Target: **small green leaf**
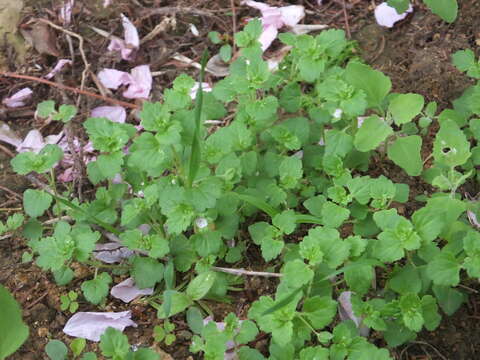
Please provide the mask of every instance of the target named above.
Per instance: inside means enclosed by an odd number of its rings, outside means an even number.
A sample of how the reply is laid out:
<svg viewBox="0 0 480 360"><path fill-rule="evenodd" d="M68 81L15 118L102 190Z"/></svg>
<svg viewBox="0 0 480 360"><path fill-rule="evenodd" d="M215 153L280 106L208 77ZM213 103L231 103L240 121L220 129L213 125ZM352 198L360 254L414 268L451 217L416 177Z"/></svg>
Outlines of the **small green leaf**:
<svg viewBox="0 0 480 360"><path fill-rule="evenodd" d="M282 270L283 275L282 282L286 283L288 287L293 289L296 288L301 287L311 281L313 278L314 273L313 272L308 265L306 265L301 259L295 259L297 260L290 261L286 263Z"/></svg>
<svg viewBox="0 0 480 360"><path fill-rule="evenodd" d="M105 298L108 294L109 290L109 285L112 281L112 279L108 273L103 272L98 275L94 279L83 282L81 288L86 299L93 304L99 305Z"/></svg>
<svg viewBox="0 0 480 360"><path fill-rule="evenodd" d="M51 360L62 360L66 359L68 353L68 349L66 345L61 341L57 340L50 340L47 344L45 348L45 351L50 359Z"/></svg>
<svg viewBox="0 0 480 360"><path fill-rule="evenodd" d="M124 359L129 351L129 345L127 336L120 331L116 329L110 327L100 336L100 348L102 352L102 355L116 359Z"/></svg>
<svg viewBox="0 0 480 360"><path fill-rule="evenodd" d="M48 101L43 101L38 104L37 107L37 113L39 117L43 118L47 118L52 114L55 112L55 102L52 100L46 100Z"/></svg>
<svg viewBox="0 0 480 360"><path fill-rule="evenodd" d="M151 258L136 256L133 260L131 274L135 281L136 286L141 289L147 288L154 287L156 283L162 281L164 274L164 265L155 259Z"/></svg>
<svg viewBox="0 0 480 360"><path fill-rule="evenodd" d="M369 66L355 61L350 61L345 70L345 75L347 82L359 89L362 89L367 95L367 99L369 107L375 107L380 108L384 99L391 89L391 80L381 72L373 69ZM374 134L377 132L375 131L370 134Z"/></svg>
<svg viewBox="0 0 480 360"><path fill-rule="evenodd" d="M430 8L433 13L439 16L444 20L449 23L454 22L457 16L458 10L458 5L457 0L424 0L425 4Z"/></svg>
<svg viewBox="0 0 480 360"><path fill-rule="evenodd" d="M216 273L212 271L208 271L203 273L202 273L192 280L188 285L186 290L186 294L193 300L199 300L203 298L208 292L212 287L215 281L216 277Z"/></svg>
<svg viewBox="0 0 480 360"><path fill-rule="evenodd" d="M420 136L412 135L413 136L402 137L398 137L393 144L388 147L388 157L397 165L406 171L409 176L416 176L420 175L423 169L423 163L421 155L422 140Z"/></svg>
<svg viewBox="0 0 480 360"><path fill-rule="evenodd" d="M19 348L29 336L29 328L23 323L20 307L16 300L4 286L0 284L0 312L1 316L0 327L0 359L5 359Z"/></svg>
<svg viewBox="0 0 480 360"><path fill-rule="evenodd" d="M201 311L196 307L190 307L187 311L186 315L187 321L187 323L189 327L193 332L200 335L204 327L203 321L203 317Z"/></svg>
<svg viewBox="0 0 480 360"><path fill-rule="evenodd" d="M444 251L434 257L432 261L428 263L427 268L427 274L429 278L433 281L435 285L451 286L455 286L460 282L459 274L461 267L461 265L454 255L448 252Z"/></svg>
<svg viewBox="0 0 480 360"><path fill-rule="evenodd" d="M450 167L454 167L465 163L471 155L469 142L467 140L465 135L461 130L455 121L449 119L443 120L440 125L440 129L436 136L433 148L433 153L435 161Z"/></svg>
<svg viewBox="0 0 480 360"><path fill-rule="evenodd" d="M72 352L76 357L80 355L84 349L86 345L86 340L83 338L77 338L73 340L72 341L69 346Z"/></svg>
<svg viewBox="0 0 480 360"><path fill-rule="evenodd" d="M227 44L226 44L222 46L219 51L220 58L221 58L223 62L227 63L231 60L232 54L232 49L231 45Z"/></svg>
<svg viewBox="0 0 480 360"><path fill-rule="evenodd" d="M25 212L30 216L34 218L41 216L50 206L52 202L52 196L44 191L31 189L27 189L24 193L23 200L23 204Z"/></svg>
<svg viewBox="0 0 480 360"><path fill-rule="evenodd" d="M395 8L398 14L402 14L408 10L410 4L409 0L388 0L387 2L389 6Z"/></svg>
<svg viewBox="0 0 480 360"><path fill-rule="evenodd" d="M410 93L408 94L400 94L394 97L390 103L388 109L393 116L394 120L397 125L401 125L409 122L415 118L416 116L420 114L424 106L424 99L422 95Z"/></svg>
<svg viewBox="0 0 480 360"><path fill-rule="evenodd" d="M373 115L364 120L361 126L358 130L355 136L354 140L354 144L356 148L360 151L365 152L376 149L387 137L393 133L392 128L387 124L379 116Z"/></svg>

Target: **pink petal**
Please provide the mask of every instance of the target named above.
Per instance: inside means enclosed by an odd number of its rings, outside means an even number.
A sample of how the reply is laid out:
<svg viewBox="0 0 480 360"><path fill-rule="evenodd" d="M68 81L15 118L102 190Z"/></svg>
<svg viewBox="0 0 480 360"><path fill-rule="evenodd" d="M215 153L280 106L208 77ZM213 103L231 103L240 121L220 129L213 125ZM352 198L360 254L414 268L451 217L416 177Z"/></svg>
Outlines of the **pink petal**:
<svg viewBox="0 0 480 360"><path fill-rule="evenodd" d="M116 329L122 331L129 326L137 327L136 323L131 320L131 311L125 311L116 313L112 312L79 312L72 316L67 322L63 330L64 333L70 336L84 338L93 341L99 341L101 336L107 328L111 327Z"/></svg>
<svg viewBox="0 0 480 360"><path fill-rule="evenodd" d="M125 15L121 14L122 24L124 28L124 36L126 44L135 47L133 48L138 48L140 44L140 41L137 29L136 28L133 24Z"/></svg>
<svg viewBox="0 0 480 360"><path fill-rule="evenodd" d="M381 4L375 8L375 16L376 20L379 25L384 26L390 28L397 22L404 19L407 15L413 11L411 4L410 3L409 7L406 12L402 13L403 14L398 14L395 8L389 6L386 1Z"/></svg>
<svg viewBox="0 0 480 360"><path fill-rule="evenodd" d="M17 152L21 152L32 151L37 153L45 146L45 142L43 137L42 135L38 130L34 129L34 130L29 131L27 135L22 142L17 148Z"/></svg>
<svg viewBox="0 0 480 360"><path fill-rule="evenodd" d="M128 303L136 298L136 297L144 295L149 295L153 294L154 289L152 288L140 289L135 286L134 278L129 278L111 288L110 294L114 297L119 299L126 303Z"/></svg>
<svg viewBox="0 0 480 360"><path fill-rule="evenodd" d="M130 84L127 90L123 94L124 97L133 99L134 98L141 98L148 99L152 86L152 76L150 70L149 65L141 65L132 69L130 79L131 79Z"/></svg>
<svg viewBox="0 0 480 360"><path fill-rule="evenodd" d="M352 306L351 299L352 291L346 291L341 293L337 300L338 300L339 304L339 316L342 321L348 320L352 320L355 324L360 330L360 334L363 336L368 336L369 330L367 327L361 325L362 319L356 316L353 311Z"/></svg>
<svg viewBox="0 0 480 360"><path fill-rule="evenodd" d="M305 11L303 6L297 5L292 5L290 6L280 7L279 10L281 14L281 18L283 23L288 26L292 27L300 22L305 16Z"/></svg>
<svg viewBox="0 0 480 360"><path fill-rule="evenodd" d="M108 7L111 3L111 0L104 0L103 5L104 8Z"/></svg>
<svg viewBox="0 0 480 360"><path fill-rule="evenodd" d="M115 242L108 242L110 243L98 244L96 246L96 251L94 257L97 259L106 263L120 263L123 259L131 257L134 253L134 252L123 246L119 243Z"/></svg>
<svg viewBox="0 0 480 360"><path fill-rule="evenodd" d="M60 11L59 17L64 25L69 25L71 22L72 11L74 4L74 0L65 0L63 5Z"/></svg>
<svg viewBox="0 0 480 360"><path fill-rule="evenodd" d="M56 75L66 64L72 64L72 61L67 59L60 59L50 73L48 73L45 77L46 79L50 79Z"/></svg>
<svg viewBox="0 0 480 360"><path fill-rule="evenodd" d="M127 60L131 60L131 56L133 52L133 48L129 47L124 40L116 37L112 37L112 39L108 47L109 52L110 51L120 51L122 59Z"/></svg>
<svg viewBox="0 0 480 360"><path fill-rule="evenodd" d="M57 179L61 182L72 182L74 179L74 171L73 167L69 167L58 176Z"/></svg>
<svg viewBox="0 0 480 360"><path fill-rule="evenodd" d="M128 73L114 69L102 69L98 74L98 78L102 84L106 87L110 89L116 89L122 85L129 84L132 80L131 76Z"/></svg>
<svg viewBox="0 0 480 360"><path fill-rule="evenodd" d="M8 107L12 108L24 106L26 102L31 96L34 92L29 88L28 87L22 89L15 93L11 96L3 100L2 103Z"/></svg>
<svg viewBox="0 0 480 360"><path fill-rule="evenodd" d="M13 146L18 147L22 142L22 140L12 131L8 125L2 122L0 122L0 141L7 143Z"/></svg>
<svg viewBox="0 0 480 360"><path fill-rule="evenodd" d="M101 117L106 118L114 122L121 123L125 123L126 117L126 111L123 107L119 106L102 106L94 108L91 112L91 117Z"/></svg>
<svg viewBox="0 0 480 360"><path fill-rule="evenodd" d="M260 44L261 42L261 47L263 51L264 51L269 48L272 43L276 38L278 33L277 27L271 25L266 27L265 27L259 39Z"/></svg>
<svg viewBox="0 0 480 360"><path fill-rule="evenodd" d="M243 3L246 4L248 6L252 7L262 12L262 13L267 10L271 9L272 7L267 4L260 2L249 0L248 0Z"/></svg>

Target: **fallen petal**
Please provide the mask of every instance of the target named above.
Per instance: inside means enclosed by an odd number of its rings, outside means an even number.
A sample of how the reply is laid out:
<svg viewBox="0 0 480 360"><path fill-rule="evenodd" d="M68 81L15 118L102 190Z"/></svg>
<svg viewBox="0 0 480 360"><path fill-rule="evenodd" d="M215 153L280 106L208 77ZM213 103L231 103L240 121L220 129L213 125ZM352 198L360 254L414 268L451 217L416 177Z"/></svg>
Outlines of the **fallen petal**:
<svg viewBox="0 0 480 360"><path fill-rule="evenodd" d="M218 53L211 58L209 60L207 63L206 68L205 70L217 77L224 77L228 75L229 73L229 65L222 61Z"/></svg>
<svg viewBox="0 0 480 360"><path fill-rule="evenodd" d="M264 51L269 48L272 43L276 38L278 34L278 30L276 26L272 25L265 27L263 31L258 40L259 41L261 45L262 51Z"/></svg>
<svg viewBox="0 0 480 360"><path fill-rule="evenodd" d="M135 286L134 278L129 278L111 288L110 294L114 297L119 299L126 303L128 303L136 298L136 297L144 295L149 295L153 294L154 289L152 288L140 289Z"/></svg>
<svg viewBox="0 0 480 360"><path fill-rule="evenodd" d="M368 336L369 332L369 328L361 325L362 319L358 317L354 314L352 306L351 299L352 291L346 291L341 293L337 300L338 300L339 304L339 316L342 321L348 320L352 320L359 329L362 336Z"/></svg>
<svg viewBox="0 0 480 360"><path fill-rule="evenodd" d="M59 17L62 22L64 25L68 25L71 23L72 11L74 4L74 0L65 0L63 5L60 10Z"/></svg>
<svg viewBox="0 0 480 360"><path fill-rule="evenodd" d="M137 327L136 323L131 320L131 311L125 311L116 313L112 312L79 312L72 316L67 322L63 330L64 333L70 336L84 338L93 341L99 341L101 336L107 328L111 327L116 329L122 331L129 326Z"/></svg>
<svg viewBox="0 0 480 360"><path fill-rule="evenodd" d="M104 0L103 5L104 8L108 7L111 3L111 0Z"/></svg>
<svg viewBox="0 0 480 360"><path fill-rule="evenodd" d="M99 118L100 117L106 118L114 122L121 123L125 123L126 117L126 111L123 107L119 106L101 106L94 108L91 112L91 117Z"/></svg>
<svg viewBox="0 0 480 360"><path fill-rule="evenodd" d="M67 59L60 59L50 73L48 73L45 77L46 79L50 79L56 75L66 64L72 64L72 61Z"/></svg>
<svg viewBox="0 0 480 360"><path fill-rule="evenodd" d="M133 99L134 98L141 98L148 99L152 86L152 77L149 65L141 65L136 67L131 70L130 83L128 88L123 94L124 97Z"/></svg>
<svg viewBox="0 0 480 360"><path fill-rule="evenodd" d="M476 227L480 229L480 223L479 223L476 215L473 211L469 210L467 210L467 216L471 224Z"/></svg>
<svg viewBox="0 0 480 360"><path fill-rule="evenodd" d="M44 139L42 135L38 130L35 129L28 132L27 135L22 142L17 148L17 152L21 152L32 151L36 153L37 153L46 145Z"/></svg>
<svg viewBox="0 0 480 360"><path fill-rule="evenodd" d="M135 48L138 48L140 44L140 41L137 29L136 28L130 20L123 14L121 14L122 23L124 30L124 37L126 44L131 46Z"/></svg>
<svg viewBox="0 0 480 360"><path fill-rule="evenodd" d="M119 243L115 242L108 242L110 243L98 244L96 245L96 249L94 255L95 258L106 263L120 263L124 259L128 258L134 255L134 252L123 246Z"/></svg>
<svg viewBox="0 0 480 360"><path fill-rule="evenodd" d="M107 88L112 89L116 89L122 85L129 84L132 80L131 76L128 73L114 69L102 69L98 74L98 78L102 84Z"/></svg>
<svg viewBox="0 0 480 360"><path fill-rule="evenodd" d="M297 24L292 27L291 28L291 32L298 35L305 34L306 34L313 31L324 30L322 29L328 28L328 25L318 24Z"/></svg>
<svg viewBox="0 0 480 360"><path fill-rule="evenodd" d="M12 108L24 106L27 101L31 96L34 92L29 88L28 87L22 89L15 93L11 96L6 98L1 102L8 107Z"/></svg>
<svg viewBox="0 0 480 360"><path fill-rule="evenodd" d="M199 86L199 82L197 82L192 88L190 91L190 94L189 94L192 99L195 99ZM203 93L204 92L211 92L212 90L212 89L208 83L202 82L204 83L201 83Z"/></svg>
<svg viewBox="0 0 480 360"><path fill-rule="evenodd" d="M397 22L404 19L407 15L413 11L412 5L410 4L408 10L401 14L398 14L395 8L388 6L387 2L383 2L375 8L375 16L376 20L379 25L384 26L390 28Z"/></svg>
<svg viewBox="0 0 480 360"><path fill-rule="evenodd" d="M281 18L284 24L290 27L292 27L299 23L305 16L305 11L303 6L299 5L292 5L290 6L280 7L279 10L281 14Z"/></svg>
<svg viewBox="0 0 480 360"><path fill-rule="evenodd" d="M18 147L22 142L21 138L20 138L12 131L8 125L2 122L0 122L0 141L7 143L13 146Z"/></svg>

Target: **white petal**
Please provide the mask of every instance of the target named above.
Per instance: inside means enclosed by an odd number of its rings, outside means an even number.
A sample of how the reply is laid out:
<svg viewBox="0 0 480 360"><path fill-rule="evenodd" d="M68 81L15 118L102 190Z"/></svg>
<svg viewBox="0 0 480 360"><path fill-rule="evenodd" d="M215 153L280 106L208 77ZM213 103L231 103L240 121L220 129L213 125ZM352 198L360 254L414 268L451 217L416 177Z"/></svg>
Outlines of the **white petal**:
<svg viewBox="0 0 480 360"><path fill-rule="evenodd" d="M91 117L103 117L108 119L114 122L121 123L125 123L126 117L126 111L123 107L119 106L102 106L94 108L91 112Z"/></svg>
<svg viewBox="0 0 480 360"><path fill-rule="evenodd" d="M16 147L18 147L22 142L22 140L12 131L8 125L2 122L0 122L0 141L7 143Z"/></svg>
<svg viewBox="0 0 480 360"><path fill-rule="evenodd" d="M278 31L276 27L272 25L270 26L265 27L259 39L259 41L261 44L262 50L265 51L277 37Z"/></svg>
<svg viewBox="0 0 480 360"><path fill-rule="evenodd" d="M260 2L249 0L248 0L243 3L246 4L246 5L254 8L261 11L262 12L270 9L273 7L271 7L267 4Z"/></svg>
<svg viewBox="0 0 480 360"><path fill-rule="evenodd" d="M45 77L46 79L50 79L56 75L66 64L72 64L72 61L67 59L60 59L50 73L48 73Z"/></svg>
<svg viewBox="0 0 480 360"><path fill-rule="evenodd" d="M197 28L194 24L190 24L190 30L194 36L198 37L199 36L199 32Z"/></svg>
<svg viewBox="0 0 480 360"><path fill-rule="evenodd" d="M24 106L26 102L31 96L33 92L30 88L26 87L28 88L23 88L15 93L11 96L3 100L2 103L8 107L12 108Z"/></svg>
<svg viewBox="0 0 480 360"><path fill-rule="evenodd" d="M195 84L190 91L190 94L189 94L192 99L195 99L199 86L199 82L196 82ZM210 92L212 91L212 87L211 89L210 84L204 82L200 85L202 85L202 91L205 92Z"/></svg>
<svg viewBox="0 0 480 360"><path fill-rule="evenodd" d="M136 323L131 320L131 311L125 311L116 313L112 312L79 312L72 316L67 322L63 330L64 333L70 336L84 338L93 341L99 341L101 336L105 331L109 327L122 331L129 326L137 327Z"/></svg>
<svg viewBox="0 0 480 360"><path fill-rule="evenodd" d="M134 278L129 278L111 288L110 294L114 297L119 299L126 303L128 303L134 299L139 296L145 295L149 295L153 294L154 289L152 288L140 289L135 286Z"/></svg>
<svg viewBox="0 0 480 360"><path fill-rule="evenodd" d="M32 151L37 153L45 146L45 142L43 137L39 131L35 129L30 131L29 131L27 135L22 142L17 148L17 152L21 152Z"/></svg>
<svg viewBox="0 0 480 360"><path fill-rule="evenodd" d="M406 12L402 13L403 14L398 14L395 8L391 7L385 2L382 3L375 8L375 16L376 20L379 25L391 28L397 22L404 19L408 13L414 11L410 3L409 7Z"/></svg>
<svg viewBox="0 0 480 360"><path fill-rule="evenodd" d="M341 293L337 300L338 300L339 304L339 316L342 321L348 320L352 320L355 324L360 330L360 335L364 336L368 336L369 332L369 328L362 326L362 318L357 317L354 313L351 301L351 297L352 293L351 291L346 291Z"/></svg>
<svg viewBox="0 0 480 360"><path fill-rule="evenodd" d="M111 3L111 0L104 0L103 5L104 8L108 7Z"/></svg>
<svg viewBox="0 0 480 360"><path fill-rule="evenodd" d="M124 259L133 256L134 252L125 247L117 242L108 242L110 243L98 244L96 246L96 251L94 254L95 258L106 263L119 263Z"/></svg>
<svg viewBox="0 0 480 360"><path fill-rule="evenodd" d="M116 89L122 85L129 84L132 80L131 76L128 73L114 69L102 69L98 74L98 78L102 84L106 87L110 89Z"/></svg>
<svg viewBox="0 0 480 360"><path fill-rule="evenodd" d="M284 24L291 27L299 23L305 16L305 11L303 6L299 5L292 5L290 6L280 7L279 10L281 13L281 18Z"/></svg>
<svg viewBox="0 0 480 360"><path fill-rule="evenodd" d="M127 90L123 94L124 97L129 98L141 98L148 99L151 90L152 84L152 76L150 70L149 65L141 65L136 67L131 70L131 81L129 86Z"/></svg>

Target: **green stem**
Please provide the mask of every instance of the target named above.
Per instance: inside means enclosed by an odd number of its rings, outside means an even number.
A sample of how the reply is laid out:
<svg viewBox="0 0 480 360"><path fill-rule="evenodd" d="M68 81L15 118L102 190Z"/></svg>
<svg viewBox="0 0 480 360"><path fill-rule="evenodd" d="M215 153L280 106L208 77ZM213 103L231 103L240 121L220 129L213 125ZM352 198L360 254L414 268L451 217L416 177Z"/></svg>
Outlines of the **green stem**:
<svg viewBox="0 0 480 360"><path fill-rule="evenodd" d="M295 315L312 331L317 337L317 339L320 335L310 324L302 315L302 314L297 312Z"/></svg>

